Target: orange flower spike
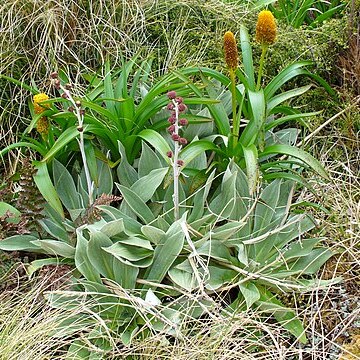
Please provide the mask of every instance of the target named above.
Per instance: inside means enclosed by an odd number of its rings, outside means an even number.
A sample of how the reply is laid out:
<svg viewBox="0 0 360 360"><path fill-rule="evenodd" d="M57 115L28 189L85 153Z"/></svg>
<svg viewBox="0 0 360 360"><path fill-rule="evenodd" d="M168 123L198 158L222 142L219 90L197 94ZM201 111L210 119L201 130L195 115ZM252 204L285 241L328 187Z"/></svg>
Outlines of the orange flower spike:
<svg viewBox="0 0 360 360"><path fill-rule="evenodd" d="M264 45L271 45L275 42L276 38L277 30L275 19L271 11L265 10L264 10L259 13L256 28L256 41Z"/></svg>
<svg viewBox="0 0 360 360"><path fill-rule="evenodd" d="M40 105L40 103L49 99L48 95L44 94L46 93L41 93L34 96L33 99L34 110L35 114L40 114L46 110L46 108L49 108L49 106L44 104L45 105Z"/></svg>
<svg viewBox="0 0 360 360"><path fill-rule="evenodd" d="M233 33L229 31L227 31L224 36L224 47L225 61L229 69L233 71L237 69L238 65L238 53L236 41Z"/></svg>

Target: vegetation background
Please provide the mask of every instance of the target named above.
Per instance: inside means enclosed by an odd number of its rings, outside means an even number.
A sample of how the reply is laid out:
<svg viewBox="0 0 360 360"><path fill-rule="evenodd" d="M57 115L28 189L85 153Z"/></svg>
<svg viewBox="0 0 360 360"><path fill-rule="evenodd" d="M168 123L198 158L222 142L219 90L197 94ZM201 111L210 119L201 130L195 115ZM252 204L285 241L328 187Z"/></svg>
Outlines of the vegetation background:
<svg viewBox="0 0 360 360"><path fill-rule="evenodd" d="M305 323L310 342L303 346L291 342L280 327L270 321L263 323L256 312L246 311L241 319L225 321L217 318L206 321L191 321L191 330L185 341L163 342L155 335L126 347L120 348L108 358L151 359L355 359L360 358L360 163L359 158L360 104L360 4L356 0L333 3L333 6L344 5L323 22L312 24L305 19L299 24L285 17L277 19L278 35L276 44L269 49L268 62L265 71L265 82L295 60L310 60L314 62L313 71L325 78L338 93L338 101L334 101L322 88L315 86L293 104L305 112L322 110L321 114L307 119L308 132L302 145L322 163L330 175L330 181L308 178L316 193L303 189L296 194L298 202L322 204L312 209L316 218L321 219L320 235L327 237L327 245L337 253L320 271L321 279L330 279L341 276L344 281L325 290L320 289L301 295L284 295L284 299ZM123 58L129 59L135 56L153 59L151 79L184 66L206 66L226 72L222 48L223 34L229 30L237 34L242 23L254 34L259 5L248 1L214 0L205 1L187 0L178 1L160 0L56 0L5 0L0 6L0 90L0 149L14 142L29 124L29 93L8 81L6 75L34 85L50 94L49 74L54 70L65 69L81 87L81 75L96 72L110 57L113 70L120 66ZM50 359L61 358L61 351L66 345L63 338L55 336L50 330L58 324L61 313L49 307L42 296L43 292L52 288L68 269L48 267L29 281L24 270L25 257L20 253L7 254L2 252L0 267L2 275L0 302L0 353L2 359ZM5 180L22 167L26 159L21 152L10 152L0 161L0 172ZM260 58L260 48L254 55L255 62ZM317 15L310 9L310 19ZM263 336L257 336L259 327ZM318 2L309 2L315 6Z"/></svg>

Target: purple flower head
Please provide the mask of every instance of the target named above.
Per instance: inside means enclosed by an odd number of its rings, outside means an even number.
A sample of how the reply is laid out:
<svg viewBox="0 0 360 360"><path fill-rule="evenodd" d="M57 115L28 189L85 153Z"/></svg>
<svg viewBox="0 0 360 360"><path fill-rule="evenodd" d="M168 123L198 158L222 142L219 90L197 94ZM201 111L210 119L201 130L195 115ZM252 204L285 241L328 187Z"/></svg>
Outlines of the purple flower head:
<svg viewBox="0 0 360 360"><path fill-rule="evenodd" d="M185 112L187 109L186 105L182 103L181 102L178 106L179 111L181 112Z"/></svg>
<svg viewBox="0 0 360 360"><path fill-rule="evenodd" d="M182 145L186 145L188 143L186 139L185 138L181 138L180 136L179 143Z"/></svg>
<svg viewBox="0 0 360 360"><path fill-rule="evenodd" d="M167 110L173 110L174 108L174 104L170 103L167 105Z"/></svg>
<svg viewBox="0 0 360 360"><path fill-rule="evenodd" d="M171 100L176 98L176 92L174 91L170 91L167 93L167 97Z"/></svg>
<svg viewBox="0 0 360 360"><path fill-rule="evenodd" d="M168 127L167 130L170 134L173 134L175 130L175 125L172 125Z"/></svg>
<svg viewBox="0 0 360 360"><path fill-rule="evenodd" d="M168 118L168 122L171 124L175 124L176 120L176 116L172 115L172 116Z"/></svg>
<svg viewBox="0 0 360 360"><path fill-rule="evenodd" d="M187 126L188 124L188 120L184 118L180 118L182 119L179 119L179 125L182 126Z"/></svg>

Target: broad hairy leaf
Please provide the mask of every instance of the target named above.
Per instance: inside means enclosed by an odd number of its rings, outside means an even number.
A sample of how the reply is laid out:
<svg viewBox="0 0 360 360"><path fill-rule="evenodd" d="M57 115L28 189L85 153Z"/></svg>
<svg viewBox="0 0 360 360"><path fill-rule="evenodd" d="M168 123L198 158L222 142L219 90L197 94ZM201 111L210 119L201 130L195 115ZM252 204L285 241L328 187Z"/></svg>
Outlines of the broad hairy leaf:
<svg viewBox="0 0 360 360"><path fill-rule="evenodd" d="M37 173L34 176L34 180L40 192L53 209L54 209L60 214L62 218L64 218L64 214L62 206L58 195L53 185L49 175L46 163L42 162L34 162L35 168L37 169Z"/></svg>

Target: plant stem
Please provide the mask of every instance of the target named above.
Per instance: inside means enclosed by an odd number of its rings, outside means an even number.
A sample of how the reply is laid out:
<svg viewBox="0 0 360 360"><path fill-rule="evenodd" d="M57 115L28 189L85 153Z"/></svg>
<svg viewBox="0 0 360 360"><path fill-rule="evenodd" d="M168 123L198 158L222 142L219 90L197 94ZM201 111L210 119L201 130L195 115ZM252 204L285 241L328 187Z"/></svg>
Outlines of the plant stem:
<svg viewBox="0 0 360 360"><path fill-rule="evenodd" d="M93 183L91 179L90 173L87 162L85 151L84 141L83 122L83 116L80 111L80 109L71 95L70 91L65 88L62 85L61 88L64 92L74 108L74 112L76 117L78 120L78 125L79 137L78 141L81 155L83 163L85 174L88 189L89 201L89 205L92 205L93 201Z"/></svg>
<svg viewBox="0 0 360 360"><path fill-rule="evenodd" d="M235 148L238 140L239 132L240 128L240 124L237 118L236 109L237 105L236 104L236 81L235 72L232 68L230 70L231 90L230 88L232 99L232 105L233 125L233 129L232 133L233 141L233 148Z"/></svg>
<svg viewBox="0 0 360 360"><path fill-rule="evenodd" d="M174 151L173 162L172 167L173 165L174 187L173 197L174 207L174 215L175 221L179 219L179 183L180 167L178 164L179 152L180 148L179 143L178 141L174 141ZM178 122L179 118L179 111L177 102L173 100L174 107L176 120L174 133L178 135L179 131L179 126Z"/></svg>
<svg viewBox="0 0 360 360"><path fill-rule="evenodd" d="M84 141L84 135L83 130L79 131L79 135L80 139L78 141L81 154L84 166L85 175L87 183L89 195L89 205L92 205L94 199L93 198L93 182L92 182L88 166L85 152ZM81 127L82 129L82 124Z"/></svg>
<svg viewBox="0 0 360 360"><path fill-rule="evenodd" d="M264 44L262 46L262 52L260 60L258 75L257 82L256 91L259 91L261 86L261 80L263 71L263 67L265 62L265 58L268 47L268 45Z"/></svg>

